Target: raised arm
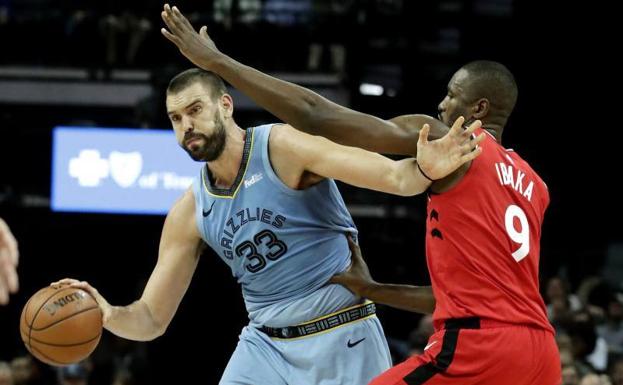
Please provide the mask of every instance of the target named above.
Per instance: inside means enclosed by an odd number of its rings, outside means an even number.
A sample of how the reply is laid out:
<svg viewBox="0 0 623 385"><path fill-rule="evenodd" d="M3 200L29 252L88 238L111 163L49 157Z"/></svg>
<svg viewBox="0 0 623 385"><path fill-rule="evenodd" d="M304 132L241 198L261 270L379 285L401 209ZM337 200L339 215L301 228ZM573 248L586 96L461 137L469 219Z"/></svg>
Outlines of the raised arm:
<svg viewBox="0 0 623 385"><path fill-rule="evenodd" d="M438 120L426 115L409 115L396 118L388 121L344 107L332 102L308 89L270 76L238 62L219 51L209 36L205 25L198 33L176 7L170 8L167 3L161 16L170 30L162 29L163 35L177 46L184 55L197 66L217 74L281 120L307 133L323 136L337 143L362 148L375 152L415 156L417 149L416 145L420 129L425 123L430 126L430 139L438 139L447 133L449 128Z"/></svg>
<svg viewBox="0 0 623 385"><path fill-rule="evenodd" d="M365 261L362 256L359 246L353 242L349 235L348 240L351 251L351 265L348 270L333 277L329 282L343 285L357 295L364 297L381 304L407 311L427 314L431 314L434 310L436 302L432 290L432 286L417 286L398 284L388 284L376 282L372 277Z"/></svg>
<svg viewBox="0 0 623 385"><path fill-rule="evenodd" d="M198 262L199 255L203 249L203 244L197 230L194 212L194 198L190 189L173 207L166 218L161 237L158 260L140 299L127 306L111 306L101 294L86 282L81 282L71 279L65 279L53 284L68 284L86 290L92 294L102 309L103 315L104 327L111 332L123 338L140 341L152 340L164 333L171 321L190 283Z"/></svg>

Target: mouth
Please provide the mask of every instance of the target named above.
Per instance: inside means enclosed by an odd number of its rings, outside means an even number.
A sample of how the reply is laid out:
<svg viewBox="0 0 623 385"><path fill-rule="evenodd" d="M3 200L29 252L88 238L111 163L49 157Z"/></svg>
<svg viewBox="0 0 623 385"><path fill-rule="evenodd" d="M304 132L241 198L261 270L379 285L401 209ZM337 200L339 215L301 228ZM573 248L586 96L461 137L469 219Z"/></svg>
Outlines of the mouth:
<svg viewBox="0 0 623 385"><path fill-rule="evenodd" d="M185 141L185 144L187 148L188 148L193 145L198 143L201 139L200 137L193 137Z"/></svg>

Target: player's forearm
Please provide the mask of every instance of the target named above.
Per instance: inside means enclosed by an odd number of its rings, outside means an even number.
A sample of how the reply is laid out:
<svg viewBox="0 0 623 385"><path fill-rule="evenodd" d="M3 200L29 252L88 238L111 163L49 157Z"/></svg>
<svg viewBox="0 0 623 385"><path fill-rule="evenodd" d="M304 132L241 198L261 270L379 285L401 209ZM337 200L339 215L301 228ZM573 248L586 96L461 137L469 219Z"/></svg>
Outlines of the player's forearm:
<svg viewBox="0 0 623 385"><path fill-rule="evenodd" d="M421 173L417 165L415 158L409 158L396 162L391 177L393 181L392 183L397 186L398 195L407 196L417 195L427 190L430 186L433 183Z"/></svg>
<svg viewBox="0 0 623 385"><path fill-rule="evenodd" d="M433 140L440 138L447 134L450 128L443 122L431 116L423 114L411 114L407 115L402 115L388 120L397 126L402 130L410 134L414 138L414 142L413 146L416 147L417 143L417 139L420 131L425 124L429 124L430 128L428 139ZM415 148L414 151L408 154L415 156L416 150Z"/></svg>
<svg viewBox="0 0 623 385"><path fill-rule="evenodd" d="M210 69L261 106L285 122L301 130L309 132L317 121L319 117L313 117L313 111L318 108L323 98L311 91L299 86L273 77L242 64L227 56L223 56L220 60L216 61Z"/></svg>
<svg viewBox="0 0 623 385"><path fill-rule="evenodd" d="M407 311L428 314L432 314L435 308L435 299L432 292L432 287L428 286L417 286L393 284L374 283L361 289L358 294L375 302L381 304Z"/></svg>
<svg viewBox="0 0 623 385"><path fill-rule="evenodd" d="M109 315L105 316L104 321L104 327L115 335L126 339L138 341L149 341L161 336L167 327L156 321L151 312L147 304L141 300L138 300L127 306L113 306Z"/></svg>
<svg viewBox="0 0 623 385"><path fill-rule="evenodd" d="M414 155L416 150L417 133L402 129L393 123L340 106L305 88L270 76L240 63L224 55L206 70L215 72L236 88L283 121L300 130L315 135L320 135L338 143L366 149L374 152Z"/></svg>

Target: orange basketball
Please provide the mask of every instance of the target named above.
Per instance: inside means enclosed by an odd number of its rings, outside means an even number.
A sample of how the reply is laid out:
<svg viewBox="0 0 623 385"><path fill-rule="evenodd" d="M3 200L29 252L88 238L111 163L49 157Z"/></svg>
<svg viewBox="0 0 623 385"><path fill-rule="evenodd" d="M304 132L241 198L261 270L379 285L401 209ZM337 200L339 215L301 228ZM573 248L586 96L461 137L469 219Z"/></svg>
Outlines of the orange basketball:
<svg viewBox="0 0 623 385"><path fill-rule="evenodd" d="M43 288L33 295L24 307L20 321L20 331L22 339L26 347L36 358L48 364L58 366L67 365L81 361L92 353L100 339L103 327L101 310L93 297L83 290L66 286L56 288L50 287Z"/></svg>

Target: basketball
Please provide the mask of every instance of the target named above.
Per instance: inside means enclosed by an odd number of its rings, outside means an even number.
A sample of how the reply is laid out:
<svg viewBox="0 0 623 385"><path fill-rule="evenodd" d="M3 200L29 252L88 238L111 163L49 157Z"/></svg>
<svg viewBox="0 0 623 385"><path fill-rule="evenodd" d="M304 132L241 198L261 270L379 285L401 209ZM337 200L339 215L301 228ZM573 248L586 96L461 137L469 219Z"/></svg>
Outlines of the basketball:
<svg viewBox="0 0 623 385"><path fill-rule="evenodd" d="M49 286L40 290L29 299L22 311L20 321L20 331L22 340L30 353L40 360L48 364L58 366L67 365L81 361L91 354L99 342L102 332L102 313L95 299L88 293L80 289L67 286L53 287Z"/></svg>

